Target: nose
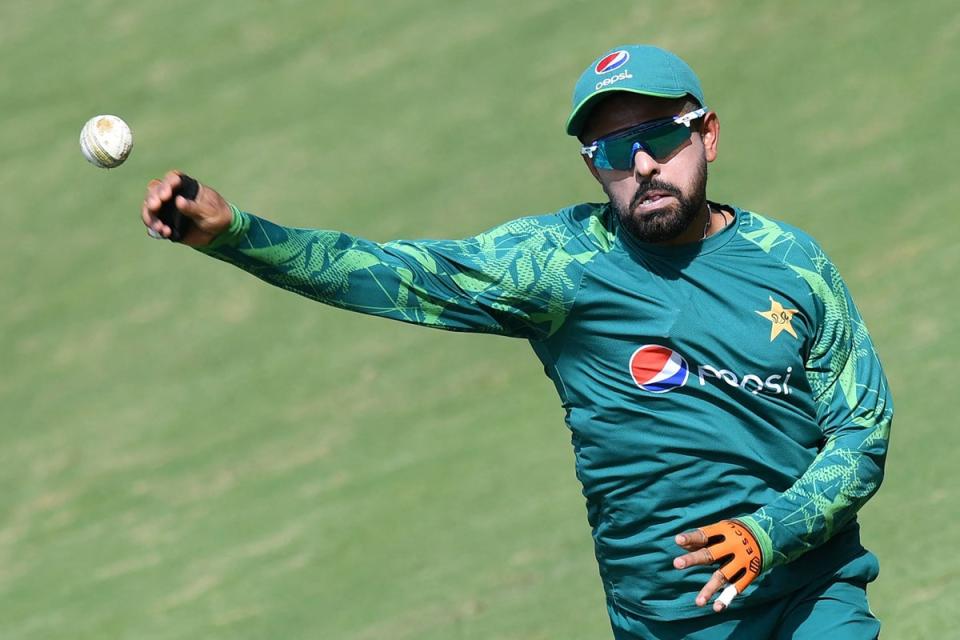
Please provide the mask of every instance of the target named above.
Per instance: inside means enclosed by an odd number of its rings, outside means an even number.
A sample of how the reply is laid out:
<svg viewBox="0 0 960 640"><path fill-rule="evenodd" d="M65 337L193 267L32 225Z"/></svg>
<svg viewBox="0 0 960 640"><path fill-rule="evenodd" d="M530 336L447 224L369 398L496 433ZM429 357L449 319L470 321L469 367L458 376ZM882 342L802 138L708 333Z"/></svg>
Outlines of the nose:
<svg viewBox="0 0 960 640"><path fill-rule="evenodd" d="M660 165L650 154L638 146L634 151L633 160L633 168L635 177L640 178L647 179L659 173Z"/></svg>

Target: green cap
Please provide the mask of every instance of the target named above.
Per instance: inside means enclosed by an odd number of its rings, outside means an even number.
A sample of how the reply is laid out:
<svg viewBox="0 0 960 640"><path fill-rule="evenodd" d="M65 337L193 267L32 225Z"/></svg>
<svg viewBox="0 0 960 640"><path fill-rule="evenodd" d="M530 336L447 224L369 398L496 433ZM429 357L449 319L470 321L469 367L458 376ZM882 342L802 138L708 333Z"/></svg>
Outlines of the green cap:
<svg viewBox="0 0 960 640"><path fill-rule="evenodd" d="M566 123L566 132L570 135L579 135L588 115L599 99L607 93L623 91L664 98L678 98L689 95L697 101L701 107L705 104L699 80L694 72L682 59L663 49L648 45L626 45L613 48L598 58L581 74L573 92L573 110Z"/></svg>

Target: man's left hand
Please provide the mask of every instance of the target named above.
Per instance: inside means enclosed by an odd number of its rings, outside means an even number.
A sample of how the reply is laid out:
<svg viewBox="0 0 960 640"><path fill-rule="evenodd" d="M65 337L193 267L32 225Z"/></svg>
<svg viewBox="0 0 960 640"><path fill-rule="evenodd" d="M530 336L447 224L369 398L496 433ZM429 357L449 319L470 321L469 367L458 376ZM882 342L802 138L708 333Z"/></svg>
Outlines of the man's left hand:
<svg viewBox="0 0 960 640"><path fill-rule="evenodd" d="M761 551L756 539L744 525L732 520L724 520L719 523L677 535L674 542L689 552L674 559L674 568L683 569L693 566L722 563L696 597L696 604L701 607L706 605L717 591L725 586L732 586L739 595L759 575L762 565ZM719 598L714 602L713 609L717 612L724 610L732 597Z"/></svg>

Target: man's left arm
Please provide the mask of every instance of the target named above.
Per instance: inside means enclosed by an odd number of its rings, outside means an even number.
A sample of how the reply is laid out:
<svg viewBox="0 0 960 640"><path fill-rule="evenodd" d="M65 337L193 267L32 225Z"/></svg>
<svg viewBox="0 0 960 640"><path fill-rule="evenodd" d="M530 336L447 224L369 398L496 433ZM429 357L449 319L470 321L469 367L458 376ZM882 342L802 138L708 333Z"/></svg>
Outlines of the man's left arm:
<svg viewBox="0 0 960 640"><path fill-rule="evenodd" d="M797 482L771 502L751 514L677 536L676 543L689 552L673 561L676 568L712 563L729 554L734 559L716 572L697 596L697 604L704 606L723 585L732 584L713 607L719 612L760 573L793 560L824 543L854 519L857 512L878 489L882 479L893 411L889 387L867 330L845 284L834 267L824 256L815 270L792 267L810 286L820 315L817 334L806 361L806 374L811 386L824 442L818 454Z"/></svg>
<svg viewBox="0 0 960 640"><path fill-rule="evenodd" d="M882 478L892 419L893 405L887 382L866 327L845 285L833 265L827 264L818 280L812 271L802 275L814 283L814 294L821 306L823 314L817 339L807 359L806 374L813 390L818 420L825 438L824 445L807 470L793 486L771 503L740 519L756 537L763 552L762 571L791 561L825 542L855 518L856 513L879 488Z"/></svg>

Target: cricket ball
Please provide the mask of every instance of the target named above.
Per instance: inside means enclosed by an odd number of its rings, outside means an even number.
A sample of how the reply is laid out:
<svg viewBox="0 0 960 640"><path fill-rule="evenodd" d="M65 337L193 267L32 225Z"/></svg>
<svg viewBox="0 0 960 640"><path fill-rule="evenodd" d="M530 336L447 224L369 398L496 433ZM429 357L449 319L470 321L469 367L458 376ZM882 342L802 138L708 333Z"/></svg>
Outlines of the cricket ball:
<svg viewBox="0 0 960 640"><path fill-rule="evenodd" d="M81 131L80 138L81 151L86 159L92 164L101 168L113 168L122 164L128 157L131 151L133 142L131 129L124 120L114 115L97 115L86 122Z"/></svg>

